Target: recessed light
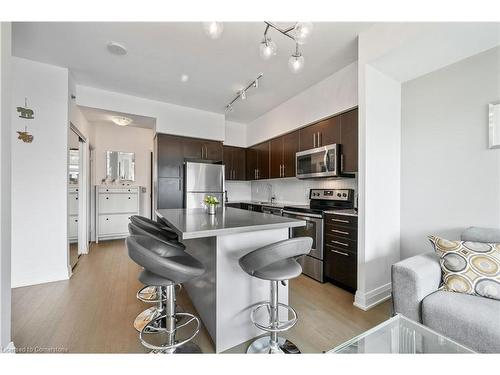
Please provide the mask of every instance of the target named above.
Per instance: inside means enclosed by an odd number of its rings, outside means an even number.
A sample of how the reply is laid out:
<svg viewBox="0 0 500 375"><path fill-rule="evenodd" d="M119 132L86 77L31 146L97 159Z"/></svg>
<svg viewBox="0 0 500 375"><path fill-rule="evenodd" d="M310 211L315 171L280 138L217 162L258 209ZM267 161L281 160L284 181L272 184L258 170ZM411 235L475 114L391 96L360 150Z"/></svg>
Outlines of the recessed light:
<svg viewBox="0 0 500 375"><path fill-rule="evenodd" d="M110 53L116 55L123 55L127 54L127 52L126 48L122 44L112 41L107 44L107 48Z"/></svg>
<svg viewBox="0 0 500 375"><path fill-rule="evenodd" d="M132 123L133 121L132 119L124 116L114 116L110 119L117 125L122 126L126 126Z"/></svg>
<svg viewBox="0 0 500 375"><path fill-rule="evenodd" d="M186 74L182 74L181 77L181 81L183 82L187 82L189 80L189 76Z"/></svg>

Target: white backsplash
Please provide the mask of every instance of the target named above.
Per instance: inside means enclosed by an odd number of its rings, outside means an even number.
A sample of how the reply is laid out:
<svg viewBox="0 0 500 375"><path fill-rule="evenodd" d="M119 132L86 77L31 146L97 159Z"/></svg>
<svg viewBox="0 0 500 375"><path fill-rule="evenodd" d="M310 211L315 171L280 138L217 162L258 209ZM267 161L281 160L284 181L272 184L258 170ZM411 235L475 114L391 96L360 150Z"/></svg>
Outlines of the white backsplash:
<svg viewBox="0 0 500 375"><path fill-rule="evenodd" d="M277 202L296 204L309 204L309 192L311 188L354 189L357 195L357 178L341 179L302 180L294 178L287 178L285 179L273 179L258 181L246 181L236 182L230 181L226 182L226 187L230 201L243 201L247 200L256 201L269 201L272 193L275 197Z"/></svg>
<svg viewBox="0 0 500 375"><path fill-rule="evenodd" d="M225 181L225 188L226 188L229 201L235 202L240 201L251 201L251 181Z"/></svg>

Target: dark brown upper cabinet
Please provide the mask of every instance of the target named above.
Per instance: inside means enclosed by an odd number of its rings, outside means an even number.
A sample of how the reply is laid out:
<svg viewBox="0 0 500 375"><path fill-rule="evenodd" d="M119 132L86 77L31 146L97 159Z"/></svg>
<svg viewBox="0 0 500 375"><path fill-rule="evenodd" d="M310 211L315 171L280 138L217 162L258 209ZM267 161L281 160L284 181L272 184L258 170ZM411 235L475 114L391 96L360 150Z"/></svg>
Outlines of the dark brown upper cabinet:
<svg viewBox="0 0 500 375"><path fill-rule="evenodd" d="M270 178L274 178L291 177L295 176L295 168L296 152L299 151L299 130L274 139L270 141Z"/></svg>
<svg viewBox="0 0 500 375"><path fill-rule="evenodd" d="M223 159L225 166L225 180L246 180L246 153L244 148L229 146L223 146Z"/></svg>
<svg viewBox="0 0 500 375"><path fill-rule="evenodd" d="M246 157L247 171L247 179L250 180L266 179L269 178L270 147L270 140L262 143L255 145L247 149Z"/></svg>
<svg viewBox="0 0 500 375"><path fill-rule="evenodd" d="M215 141L206 140L202 141L202 159L205 160L218 161L222 161L223 157L223 147L222 142L216 141Z"/></svg>
<svg viewBox="0 0 500 375"><path fill-rule="evenodd" d="M304 128L300 129L300 149L301 151L324 146L331 144L340 143L340 116L335 116L330 118L329 118L308 126Z"/></svg>
<svg viewBox="0 0 500 375"><path fill-rule="evenodd" d="M257 179L265 179L269 178L269 173L270 151L270 142L266 141L255 146L257 150L258 155L257 174Z"/></svg>
<svg viewBox="0 0 500 375"><path fill-rule="evenodd" d="M185 159L199 160L222 161L223 149L222 142L214 141L192 138L183 138L183 155Z"/></svg>
<svg viewBox="0 0 500 375"><path fill-rule="evenodd" d="M358 108L355 109L340 115L341 158L341 172L358 172Z"/></svg>

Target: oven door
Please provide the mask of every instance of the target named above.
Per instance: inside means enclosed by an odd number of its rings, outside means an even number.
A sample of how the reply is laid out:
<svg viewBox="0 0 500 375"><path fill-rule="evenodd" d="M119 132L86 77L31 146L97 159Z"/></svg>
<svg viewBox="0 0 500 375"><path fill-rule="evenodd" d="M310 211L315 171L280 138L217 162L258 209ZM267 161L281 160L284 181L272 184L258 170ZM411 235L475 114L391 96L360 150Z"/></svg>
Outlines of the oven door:
<svg viewBox="0 0 500 375"><path fill-rule="evenodd" d="M339 146L336 144L326 146L300 152L296 153L296 177L304 179L307 178L330 177L338 175L339 167Z"/></svg>
<svg viewBox="0 0 500 375"><path fill-rule="evenodd" d="M320 260L323 260L323 220L320 215L306 214L289 211L283 211L283 216L300 220L306 221L306 225L302 227L298 227L290 228L290 238L303 237L311 237L313 241L311 252L308 255Z"/></svg>

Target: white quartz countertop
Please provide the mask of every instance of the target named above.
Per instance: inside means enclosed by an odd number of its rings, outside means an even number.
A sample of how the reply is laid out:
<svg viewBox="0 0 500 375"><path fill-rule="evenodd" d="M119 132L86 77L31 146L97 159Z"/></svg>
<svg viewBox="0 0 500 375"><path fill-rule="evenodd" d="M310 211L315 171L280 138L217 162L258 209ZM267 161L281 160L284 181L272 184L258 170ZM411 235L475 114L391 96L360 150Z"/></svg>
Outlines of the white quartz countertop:
<svg viewBox="0 0 500 375"><path fill-rule="evenodd" d="M220 235L275 229L304 226L306 221L288 218L280 216L227 207L225 208L218 208L215 215L209 215L205 209L157 209L155 213L179 234L181 240L210 237Z"/></svg>

